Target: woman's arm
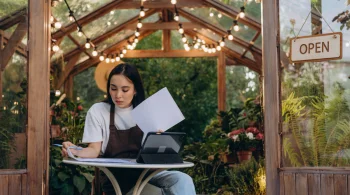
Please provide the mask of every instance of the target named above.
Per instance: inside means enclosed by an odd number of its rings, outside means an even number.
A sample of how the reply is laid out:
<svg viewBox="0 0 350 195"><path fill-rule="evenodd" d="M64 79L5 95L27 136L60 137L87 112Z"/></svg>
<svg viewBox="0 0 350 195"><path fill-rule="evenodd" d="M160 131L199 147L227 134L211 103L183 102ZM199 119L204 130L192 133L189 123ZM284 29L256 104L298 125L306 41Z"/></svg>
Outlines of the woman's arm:
<svg viewBox="0 0 350 195"><path fill-rule="evenodd" d="M89 143L88 147L81 150L70 149L73 155L84 158L97 158L99 155L101 150L102 144L102 142L91 142L93 143ZM62 143L63 147L62 148L62 155L63 157L67 157L68 156L67 152L67 148L71 146L75 146L75 145L68 141Z"/></svg>

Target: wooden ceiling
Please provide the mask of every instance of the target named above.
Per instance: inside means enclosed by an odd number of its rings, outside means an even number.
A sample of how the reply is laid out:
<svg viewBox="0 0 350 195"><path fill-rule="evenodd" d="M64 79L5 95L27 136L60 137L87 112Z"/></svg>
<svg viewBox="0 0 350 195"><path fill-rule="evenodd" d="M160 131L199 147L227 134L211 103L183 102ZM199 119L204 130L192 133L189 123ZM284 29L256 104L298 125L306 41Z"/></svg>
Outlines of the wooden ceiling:
<svg viewBox="0 0 350 195"><path fill-rule="evenodd" d="M148 17L158 12L161 19L153 23L144 23L139 40L150 35L157 30L163 30L163 50L142 52L138 51L129 51L125 57L153 57L194 57L217 56L217 54L211 54L196 50L187 51L183 50L170 50L170 31L178 28L178 23L173 20L174 7L169 0L154 0L150 1L145 1L143 5L147 10L144 18ZM213 40L196 29L208 29L218 35L223 36L227 33L227 29L222 29L191 13L184 8L212 7L233 20L236 18L239 13L237 9L222 3L217 0L178 0L176 5L180 15L190 21L183 23L184 30L186 35L192 37L197 36L209 43L215 43L219 40ZM64 80L71 74L76 75L90 67L99 63L98 57L91 56L86 50L83 43L81 44L71 36L72 32L76 31L77 27L76 23L72 23L51 34L52 38L56 40L60 43L64 37L68 37L77 47L64 55L64 60L69 66L60 77L58 85L62 85ZM254 44L261 32L261 24L255 20L247 16L242 19L239 17L239 22L256 31L254 37L248 42L236 37L231 42L245 49L242 54L233 50L228 47L224 47L222 51L226 54L227 62L234 62L247 67L261 74L261 57L262 53L260 48L256 47ZM139 9L140 5L140 1L132 0L114 0L76 21L82 26L86 25L116 9ZM96 45L104 41L123 30L130 29L134 29L138 21L138 16L130 19L90 41ZM22 9L0 20L0 31L6 29L24 20L23 17L27 15L26 9ZM119 42L114 44L103 51L106 54L113 53L124 47L128 41L135 37L132 35ZM25 56L26 54L23 44L18 43L16 47L17 52ZM81 63L77 64L77 60L82 53L88 54L89 58ZM249 59L246 55L249 50L255 59ZM12 39L3 35L5 43Z"/></svg>

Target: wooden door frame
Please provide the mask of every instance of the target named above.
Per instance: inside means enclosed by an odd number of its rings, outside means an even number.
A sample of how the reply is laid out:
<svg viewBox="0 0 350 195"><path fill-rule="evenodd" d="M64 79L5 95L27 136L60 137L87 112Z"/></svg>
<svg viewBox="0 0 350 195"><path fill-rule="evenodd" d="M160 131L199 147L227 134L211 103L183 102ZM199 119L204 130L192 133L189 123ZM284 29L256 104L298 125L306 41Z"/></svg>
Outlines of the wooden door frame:
<svg viewBox="0 0 350 195"><path fill-rule="evenodd" d="M262 3L262 39L262 48L263 92L263 97L265 140L265 155L266 177L266 194L273 195L279 195L280 184L278 171L280 167L280 155L281 147L279 134L281 118L280 115L281 111L280 88L280 79L279 52L280 48L279 43L279 11L278 0L263 0Z"/></svg>

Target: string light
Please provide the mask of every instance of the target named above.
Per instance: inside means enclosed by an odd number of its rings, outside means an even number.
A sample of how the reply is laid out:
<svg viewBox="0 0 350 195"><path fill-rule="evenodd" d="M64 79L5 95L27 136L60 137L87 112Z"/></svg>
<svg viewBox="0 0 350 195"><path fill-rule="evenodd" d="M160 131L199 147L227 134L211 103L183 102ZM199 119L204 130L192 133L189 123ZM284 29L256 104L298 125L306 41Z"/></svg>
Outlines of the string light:
<svg viewBox="0 0 350 195"><path fill-rule="evenodd" d="M73 13L74 15L73 11L70 10L69 13L69 19L72 23L74 21L74 17Z"/></svg>
<svg viewBox="0 0 350 195"><path fill-rule="evenodd" d="M179 15L177 11L175 13L174 19L175 21L179 21Z"/></svg>
<svg viewBox="0 0 350 195"><path fill-rule="evenodd" d="M173 4L176 4L178 2L175 0L171 0L172 5Z"/></svg>
<svg viewBox="0 0 350 195"><path fill-rule="evenodd" d="M54 7L56 7L58 4L59 3L58 0L52 0L51 2L51 6Z"/></svg>
<svg viewBox="0 0 350 195"><path fill-rule="evenodd" d="M114 55L112 55L111 58L111 63L114 63L115 61Z"/></svg>
<svg viewBox="0 0 350 195"><path fill-rule="evenodd" d="M182 24L180 22L179 27L179 29L178 30L181 35L182 33L183 35L184 31L182 27Z"/></svg>
<svg viewBox="0 0 350 195"><path fill-rule="evenodd" d="M237 20L235 20L233 21L234 25L233 29L236 31L239 31L239 28Z"/></svg>
<svg viewBox="0 0 350 195"><path fill-rule="evenodd" d="M110 59L108 55L107 54L106 61L105 59L106 63L110 63Z"/></svg>
<svg viewBox="0 0 350 195"><path fill-rule="evenodd" d="M99 60L102 61L104 61L105 58L102 52L100 56L99 55Z"/></svg>
<svg viewBox="0 0 350 195"><path fill-rule="evenodd" d="M92 53L93 56L97 56L98 55L97 48L95 47Z"/></svg>
<svg viewBox="0 0 350 195"><path fill-rule="evenodd" d="M138 37L135 37L134 42L137 43L139 42Z"/></svg>
<svg viewBox="0 0 350 195"><path fill-rule="evenodd" d="M59 47L56 43L56 40L54 39L52 39L52 51L54 52L58 52L60 48Z"/></svg>
<svg viewBox="0 0 350 195"><path fill-rule="evenodd" d="M78 34L77 34L80 38L83 34L82 29L79 25L78 30Z"/></svg>
<svg viewBox="0 0 350 195"><path fill-rule="evenodd" d="M126 54L127 52L126 48L124 47L122 51L123 54Z"/></svg>
<svg viewBox="0 0 350 195"><path fill-rule="evenodd" d="M139 28L139 29L143 27L141 26L143 26L141 22L141 18L139 18L138 21L137 28Z"/></svg>
<svg viewBox="0 0 350 195"><path fill-rule="evenodd" d="M219 18L223 17L222 16L221 12L220 14L219 12L217 16L219 17L217 18Z"/></svg>
<svg viewBox="0 0 350 195"><path fill-rule="evenodd" d="M136 28L135 35L137 37L140 35L139 30L139 28Z"/></svg>
<svg viewBox="0 0 350 195"><path fill-rule="evenodd" d="M142 5L140 8L140 17L144 17L145 15L144 7Z"/></svg>
<svg viewBox="0 0 350 195"><path fill-rule="evenodd" d="M86 39L85 48L88 49L91 47L90 39L88 38Z"/></svg>
<svg viewBox="0 0 350 195"><path fill-rule="evenodd" d="M222 39L220 42L220 46L223 47L225 46L225 38L223 36Z"/></svg>
<svg viewBox="0 0 350 195"><path fill-rule="evenodd" d="M62 25L59 21L56 21L54 24L54 28L59 29L63 26Z"/></svg>
<svg viewBox="0 0 350 195"><path fill-rule="evenodd" d="M245 16L245 10L244 12L245 8L243 5L240 9L241 9L240 14L239 12L239 17L242 18L246 17Z"/></svg>
<svg viewBox="0 0 350 195"><path fill-rule="evenodd" d="M183 43L187 42L187 39L185 35L183 33L182 35L182 42L185 42Z"/></svg>
<svg viewBox="0 0 350 195"><path fill-rule="evenodd" d="M214 13L210 12L209 16L212 17L214 16Z"/></svg>
<svg viewBox="0 0 350 195"><path fill-rule="evenodd" d="M219 45L217 45L216 50L220 51L221 50L221 46Z"/></svg>
<svg viewBox="0 0 350 195"><path fill-rule="evenodd" d="M228 38L229 40L233 40L233 35L231 34L231 30L228 30L227 33L228 34Z"/></svg>
<svg viewBox="0 0 350 195"><path fill-rule="evenodd" d="M116 60L117 62L121 60L120 59L119 55L117 55Z"/></svg>
<svg viewBox="0 0 350 195"><path fill-rule="evenodd" d="M119 55L121 59L122 57L123 59L124 55L121 51Z"/></svg>

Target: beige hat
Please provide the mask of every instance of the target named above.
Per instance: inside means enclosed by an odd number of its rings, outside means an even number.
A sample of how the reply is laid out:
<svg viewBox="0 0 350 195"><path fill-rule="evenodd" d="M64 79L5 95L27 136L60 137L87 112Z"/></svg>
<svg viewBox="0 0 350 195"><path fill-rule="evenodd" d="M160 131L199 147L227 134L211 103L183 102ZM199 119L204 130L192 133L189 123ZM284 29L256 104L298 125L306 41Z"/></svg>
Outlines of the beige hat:
<svg viewBox="0 0 350 195"><path fill-rule="evenodd" d="M105 61L101 61L97 66L95 70L94 78L99 89L106 93L107 92L106 89L107 85L108 77L112 69L123 62L121 61L116 62L112 63L106 63Z"/></svg>

